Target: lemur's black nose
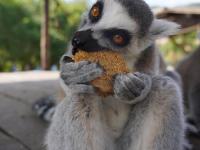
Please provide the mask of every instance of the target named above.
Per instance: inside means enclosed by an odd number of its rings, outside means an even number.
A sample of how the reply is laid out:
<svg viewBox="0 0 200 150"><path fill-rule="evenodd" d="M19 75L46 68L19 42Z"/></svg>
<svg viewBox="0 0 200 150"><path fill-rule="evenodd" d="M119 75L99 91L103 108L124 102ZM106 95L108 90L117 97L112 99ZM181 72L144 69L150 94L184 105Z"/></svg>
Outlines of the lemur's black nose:
<svg viewBox="0 0 200 150"><path fill-rule="evenodd" d="M78 51L76 50L79 49L86 51L98 51L104 49L106 48L104 48L98 44L98 40L93 38L92 34L93 32L92 30L88 29L89 30L85 30L76 32L72 40L73 50L72 49L72 54L74 54Z"/></svg>
<svg viewBox="0 0 200 150"><path fill-rule="evenodd" d="M77 48L79 48L85 44L89 39L89 37L91 33L92 32L88 32L90 31L88 30L84 31L80 31L76 32L72 40L72 45Z"/></svg>
<svg viewBox="0 0 200 150"><path fill-rule="evenodd" d="M77 47L81 45L81 41L80 38L76 37L75 36L72 40L72 45L75 47Z"/></svg>

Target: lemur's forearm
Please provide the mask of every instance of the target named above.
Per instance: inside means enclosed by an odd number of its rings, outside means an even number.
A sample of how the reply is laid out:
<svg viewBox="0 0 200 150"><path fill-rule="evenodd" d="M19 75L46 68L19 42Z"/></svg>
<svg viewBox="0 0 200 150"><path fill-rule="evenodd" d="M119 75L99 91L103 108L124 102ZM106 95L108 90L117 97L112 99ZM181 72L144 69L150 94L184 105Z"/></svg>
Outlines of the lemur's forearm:
<svg viewBox="0 0 200 150"><path fill-rule="evenodd" d="M178 85L174 80L167 77L154 77L153 81L154 83L152 96L153 96L155 100L157 96L159 99L159 101L155 101L154 109L156 107L160 107L159 111L155 111L154 116L157 117L162 117L158 123L160 123L160 126L158 134L154 137L154 144L152 150L182 150L183 148L184 138L184 117L182 107L182 98L180 90ZM152 108L152 112L154 111Z"/></svg>
<svg viewBox="0 0 200 150"><path fill-rule="evenodd" d="M122 135L118 141L119 146L119 150L133 149L136 150L182 150L184 141L184 125L182 105L182 98L178 87L175 82L167 77L159 76L155 76L152 80L152 86L151 90L146 98L142 101L134 106L132 111L130 115L130 119Z"/></svg>

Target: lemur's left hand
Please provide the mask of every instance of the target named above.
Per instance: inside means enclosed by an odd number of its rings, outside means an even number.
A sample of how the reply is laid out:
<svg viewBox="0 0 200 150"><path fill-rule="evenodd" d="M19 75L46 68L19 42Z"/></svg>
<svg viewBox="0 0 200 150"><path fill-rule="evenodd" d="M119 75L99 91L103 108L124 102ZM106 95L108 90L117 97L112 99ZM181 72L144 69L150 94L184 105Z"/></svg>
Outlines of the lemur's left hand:
<svg viewBox="0 0 200 150"><path fill-rule="evenodd" d="M116 75L115 79L114 80L114 93L115 97L122 101L126 103L133 104L134 104L142 100L146 97L149 92L151 88L152 82L152 80L150 76L142 73L136 72L137 73L120 74Z"/></svg>

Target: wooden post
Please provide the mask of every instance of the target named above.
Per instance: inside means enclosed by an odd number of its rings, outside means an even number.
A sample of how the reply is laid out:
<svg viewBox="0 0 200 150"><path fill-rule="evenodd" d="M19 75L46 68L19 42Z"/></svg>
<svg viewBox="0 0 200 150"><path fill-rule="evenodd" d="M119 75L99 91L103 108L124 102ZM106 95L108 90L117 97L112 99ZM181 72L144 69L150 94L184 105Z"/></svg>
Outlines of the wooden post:
<svg viewBox="0 0 200 150"><path fill-rule="evenodd" d="M49 67L49 52L48 54L49 46L49 28L48 30L49 26L49 0L44 0L43 15L42 19L41 20L41 31L40 48L40 53L41 65L42 69L47 70Z"/></svg>

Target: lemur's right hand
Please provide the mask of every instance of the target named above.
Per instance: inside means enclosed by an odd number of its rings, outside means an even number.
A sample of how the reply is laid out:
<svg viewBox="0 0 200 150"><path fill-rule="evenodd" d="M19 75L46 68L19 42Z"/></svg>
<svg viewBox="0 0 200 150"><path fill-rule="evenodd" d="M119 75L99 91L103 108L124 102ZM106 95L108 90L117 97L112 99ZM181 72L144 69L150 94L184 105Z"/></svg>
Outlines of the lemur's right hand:
<svg viewBox="0 0 200 150"><path fill-rule="evenodd" d="M84 61L76 62L76 63L71 61L68 56L63 56L61 60L61 68L60 76L61 78L64 82L70 89L82 92L91 92L91 90L94 90L92 86L88 84L91 81L102 75L103 71L103 69L96 63L92 63L88 61Z"/></svg>

